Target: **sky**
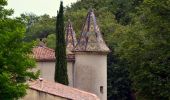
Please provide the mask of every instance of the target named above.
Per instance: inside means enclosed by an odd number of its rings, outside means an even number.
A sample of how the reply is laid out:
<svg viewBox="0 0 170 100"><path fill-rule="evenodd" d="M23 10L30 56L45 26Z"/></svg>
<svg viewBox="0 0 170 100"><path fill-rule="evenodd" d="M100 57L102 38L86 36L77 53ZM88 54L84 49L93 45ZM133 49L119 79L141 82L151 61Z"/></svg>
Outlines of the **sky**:
<svg viewBox="0 0 170 100"><path fill-rule="evenodd" d="M37 15L40 15L47 14L51 16L55 16L57 15L57 11L59 8L60 2L61 0L8 0L8 6L5 8L10 8L14 9L14 14L12 15L13 17L20 16L21 13L33 13ZM78 0L62 0L64 5L65 7L70 5L70 4L75 2Z"/></svg>

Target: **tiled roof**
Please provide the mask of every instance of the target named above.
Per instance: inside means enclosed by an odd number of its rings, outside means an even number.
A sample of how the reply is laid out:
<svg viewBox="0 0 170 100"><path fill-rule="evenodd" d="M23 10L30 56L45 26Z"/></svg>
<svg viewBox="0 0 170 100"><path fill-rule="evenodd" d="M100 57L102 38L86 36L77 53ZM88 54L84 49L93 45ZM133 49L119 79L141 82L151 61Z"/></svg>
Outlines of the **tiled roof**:
<svg viewBox="0 0 170 100"><path fill-rule="evenodd" d="M40 91L56 96L58 96L73 100L99 100L99 98L94 94L90 93L80 90L67 86L57 83L52 82L45 80L44 79L40 81L39 79L35 81L29 83L29 88Z"/></svg>
<svg viewBox="0 0 170 100"><path fill-rule="evenodd" d="M33 57L38 61L55 61L55 50L52 49L44 46L38 46L34 48L33 49ZM75 56L74 55L71 51L67 50L66 49L67 55L67 61L74 61L75 60Z"/></svg>
<svg viewBox="0 0 170 100"><path fill-rule="evenodd" d="M87 51L87 52L91 51L94 52L92 51L99 52L108 52L110 51L108 47L107 46L104 41L98 25L97 24L96 18L94 13L92 9L90 9L87 15L86 20L86 21L82 30L81 35L75 48L74 51Z"/></svg>
<svg viewBox="0 0 170 100"><path fill-rule="evenodd" d="M77 42L75 31L73 29L72 24L70 20L69 19L66 27L66 41L67 49L72 50L74 50L72 49L76 46Z"/></svg>
<svg viewBox="0 0 170 100"><path fill-rule="evenodd" d="M55 61L55 51L52 49L48 48L44 46L38 46L34 48L33 49L33 57L38 61Z"/></svg>

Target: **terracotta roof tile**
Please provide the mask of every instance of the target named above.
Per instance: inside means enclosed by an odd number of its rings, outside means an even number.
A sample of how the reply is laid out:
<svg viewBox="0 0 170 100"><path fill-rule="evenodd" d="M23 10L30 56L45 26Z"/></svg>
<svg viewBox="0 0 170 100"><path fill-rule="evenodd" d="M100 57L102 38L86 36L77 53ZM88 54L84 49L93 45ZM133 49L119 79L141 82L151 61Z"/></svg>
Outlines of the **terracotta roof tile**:
<svg viewBox="0 0 170 100"><path fill-rule="evenodd" d="M90 93L80 90L67 86L61 84L48 81L43 79L41 82L39 79L35 81L29 83L29 87L32 89L40 91L53 95L62 97L73 100L99 100L99 98L94 94Z"/></svg>
<svg viewBox="0 0 170 100"><path fill-rule="evenodd" d="M55 61L55 50L52 49L44 46L38 46L34 48L33 49L33 57L38 61ZM74 53L70 52L72 51L66 50L67 56L67 60L70 61L74 61L75 59Z"/></svg>
<svg viewBox="0 0 170 100"><path fill-rule="evenodd" d="M39 46L34 48L33 49L33 57L38 61L55 61L55 51L52 49L48 48L44 46Z"/></svg>

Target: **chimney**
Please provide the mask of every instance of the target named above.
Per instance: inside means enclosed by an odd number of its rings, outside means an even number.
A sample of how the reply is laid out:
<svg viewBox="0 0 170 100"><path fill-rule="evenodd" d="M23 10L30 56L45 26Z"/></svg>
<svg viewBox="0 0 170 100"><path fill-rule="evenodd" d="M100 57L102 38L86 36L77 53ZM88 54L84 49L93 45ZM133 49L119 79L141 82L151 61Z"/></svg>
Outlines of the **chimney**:
<svg viewBox="0 0 170 100"><path fill-rule="evenodd" d="M40 87L42 90L43 86L43 78L39 78L40 83Z"/></svg>
<svg viewBox="0 0 170 100"><path fill-rule="evenodd" d="M46 43L44 39L39 39L39 43L38 46L42 47L46 46Z"/></svg>

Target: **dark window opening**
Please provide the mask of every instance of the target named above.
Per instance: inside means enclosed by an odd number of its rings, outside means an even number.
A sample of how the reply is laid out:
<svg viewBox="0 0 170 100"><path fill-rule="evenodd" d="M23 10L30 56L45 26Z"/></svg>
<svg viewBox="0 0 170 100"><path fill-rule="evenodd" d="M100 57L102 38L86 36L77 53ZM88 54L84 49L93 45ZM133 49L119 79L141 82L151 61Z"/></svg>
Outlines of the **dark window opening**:
<svg viewBox="0 0 170 100"><path fill-rule="evenodd" d="M100 86L100 93L104 94L103 93L103 86Z"/></svg>

